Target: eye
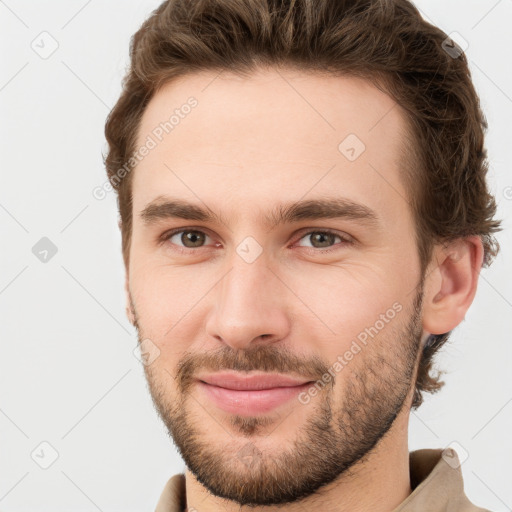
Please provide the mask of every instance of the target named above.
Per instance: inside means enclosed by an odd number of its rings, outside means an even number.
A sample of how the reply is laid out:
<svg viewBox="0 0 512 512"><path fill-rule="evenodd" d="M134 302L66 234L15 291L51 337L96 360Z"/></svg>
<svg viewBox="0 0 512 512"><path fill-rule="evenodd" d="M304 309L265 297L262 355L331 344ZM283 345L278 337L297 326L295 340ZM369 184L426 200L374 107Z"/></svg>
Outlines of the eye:
<svg viewBox="0 0 512 512"><path fill-rule="evenodd" d="M207 238L211 238L203 231L192 229L182 229L164 233L161 238L161 242L164 243L168 242L178 247L178 250L202 248Z"/></svg>
<svg viewBox="0 0 512 512"><path fill-rule="evenodd" d="M304 233L298 240L309 240L312 245L298 245L316 253L328 253L340 249L340 246L353 243L353 241L349 236L345 236L330 230L315 230ZM206 247L205 242L211 237L203 231L196 229L184 229L179 229L164 233L160 238L160 243L164 245L168 243L175 247L178 252L186 252L189 250L200 249ZM340 239L341 243L336 244L336 239ZM215 246L219 247L221 243L216 243Z"/></svg>
<svg viewBox="0 0 512 512"><path fill-rule="evenodd" d="M301 246L304 247L309 247L315 249L322 249L324 250L314 252L321 252L325 253L331 252L340 248L339 246L353 243L351 239L347 236L342 236L341 234L328 230L318 230L316 231L310 231L304 234L299 240L308 239L312 245L308 246ZM342 244L337 244L333 247L336 238L340 240Z"/></svg>

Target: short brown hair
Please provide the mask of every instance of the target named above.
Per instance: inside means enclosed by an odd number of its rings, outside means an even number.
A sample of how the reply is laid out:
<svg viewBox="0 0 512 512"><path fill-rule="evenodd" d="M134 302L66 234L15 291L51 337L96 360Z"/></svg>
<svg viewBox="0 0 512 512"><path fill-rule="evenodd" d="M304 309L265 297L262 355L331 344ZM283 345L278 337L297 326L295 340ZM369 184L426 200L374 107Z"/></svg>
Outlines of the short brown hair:
<svg viewBox="0 0 512 512"><path fill-rule="evenodd" d="M109 151L104 159L109 180L117 193L121 225L123 259L128 270L132 223L131 173L126 171L126 164L134 153L141 117L149 101L161 86L180 76L203 70L214 70L248 74L258 66L287 66L307 71L355 76L370 80L392 97L403 108L411 133L402 172L416 226L416 240L423 274L432 255L433 245L472 235L480 235L484 248L484 267L488 266L499 250L499 245L493 234L501 229L499 220L494 220L496 204L486 185L487 162L483 136L487 125L472 82L465 55L445 52L447 36L444 32L423 20L417 8L407 0L193 0L167 0L155 10L131 39L130 50L131 65L123 81L123 92L108 117L105 128ZM422 391L437 392L445 383L430 375L434 355L449 337L451 332L431 337L423 352L418 371L412 409L422 404Z"/></svg>

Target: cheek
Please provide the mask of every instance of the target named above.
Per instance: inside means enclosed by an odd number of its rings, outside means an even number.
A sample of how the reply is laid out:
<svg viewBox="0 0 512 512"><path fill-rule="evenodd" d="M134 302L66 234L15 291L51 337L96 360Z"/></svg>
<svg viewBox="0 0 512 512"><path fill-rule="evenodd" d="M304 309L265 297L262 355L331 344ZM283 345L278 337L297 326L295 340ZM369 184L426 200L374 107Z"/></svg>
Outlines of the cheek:
<svg viewBox="0 0 512 512"><path fill-rule="evenodd" d="M208 295L214 292L214 286L220 277L210 268L189 267L153 266L134 266L129 282L141 326L149 337L150 332L160 343L166 343L170 340L175 339L185 329L196 328L202 325L197 319Z"/></svg>
<svg viewBox="0 0 512 512"><path fill-rule="evenodd" d="M311 262L296 262L273 269L282 280L268 279L268 287L282 287L271 291L280 297L280 306L284 315L288 315L291 323L291 340L307 352L316 353L327 362L344 353L355 339L378 322L383 314L388 320L391 315L386 312L396 313L397 303L401 309L413 282L406 267L400 273L398 257L382 250L367 253L363 259L361 255L330 264L315 264ZM228 268L213 262L179 267L152 263L141 257L131 268L131 287L141 328L145 336L156 341L165 353L179 353L189 350L194 341L203 340L208 315L218 305L220 284ZM390 331L387 321L384 332Z"/></svg>
<svg viewBox="0 0 512 512"><path fill-rule="evenodd" d="M295 272L283 278L298 297L290 296L290 300L294 302L297 321L301 326L300 331L308 332L314 346L310 349L323 351L332 359L343 353L360 334L364 337L365 330L376 325L381 328L383 314L386 327L403 308L403 298L402 281L387 269L366 263L346 263L336 267L332 265L318 266L311 272Z"/></svg>

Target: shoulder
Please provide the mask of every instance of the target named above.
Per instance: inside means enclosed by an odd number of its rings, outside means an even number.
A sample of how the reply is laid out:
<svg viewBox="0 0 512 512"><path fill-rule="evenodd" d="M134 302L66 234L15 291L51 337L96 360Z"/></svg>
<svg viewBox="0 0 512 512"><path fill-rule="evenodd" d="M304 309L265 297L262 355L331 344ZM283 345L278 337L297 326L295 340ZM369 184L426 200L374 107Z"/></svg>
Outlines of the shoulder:
<svg viewBox="0 0 512 512"><path fill-rule="evenodd" d="M184 508L186 502L185 495L185 476L183 473L179 473L172 476L167 482L161 494L157 505L154 512L181 512Z"/></svg>

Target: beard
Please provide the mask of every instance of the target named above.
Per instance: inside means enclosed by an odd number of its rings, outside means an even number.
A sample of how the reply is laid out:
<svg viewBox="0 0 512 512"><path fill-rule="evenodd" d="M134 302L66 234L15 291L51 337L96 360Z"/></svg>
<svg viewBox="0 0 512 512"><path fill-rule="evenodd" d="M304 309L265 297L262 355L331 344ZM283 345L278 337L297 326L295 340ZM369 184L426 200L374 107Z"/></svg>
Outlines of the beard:
<svg viewBox="0 0 512 512"><path fill-rule="evenodd" d="M255 506L283 505L306 498L343 475L350 478L389 430L404 407L415 379L422 332L421 311L424 284L422 279L407 318L392 320L400 325L389 333L386 328L325 386L308 405L311 409L306 420L297 426L294 437L285 449L284 442L272 444L269 450L261 447L262 434L268 427L274 427L264 435L272 442L272 433L277 429L275 417L269 414L258 416L227 415L226 438L223 442L212 439L207 422L217 420L203 407L198 407L197 398L190 394L198 371L211 370L260 371L286 373L292 372L321 382L321 376L327 374L329 366L317 358L301 359L278 344L253 346L246 350L234 350L226 345L212 353L186 354L181 358L174 375L156 365L145 366L144 370L154 405L168 432L190 472L213 495L244 505ZM143 338L132 301L139 341ZM342 380L339 398L335 399L336 382Z"/></svg>

